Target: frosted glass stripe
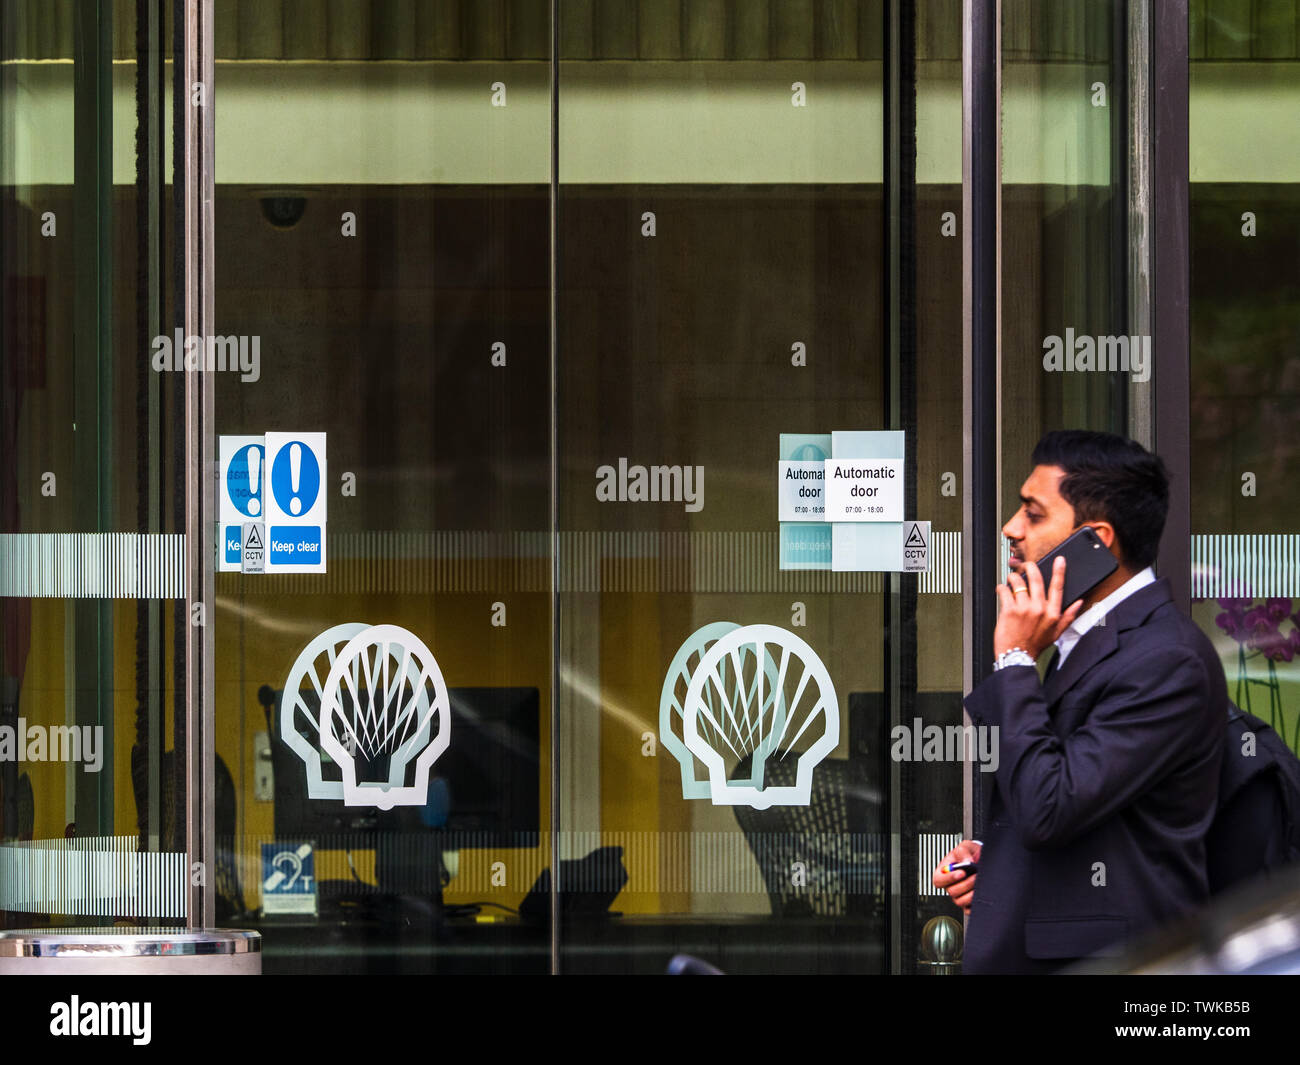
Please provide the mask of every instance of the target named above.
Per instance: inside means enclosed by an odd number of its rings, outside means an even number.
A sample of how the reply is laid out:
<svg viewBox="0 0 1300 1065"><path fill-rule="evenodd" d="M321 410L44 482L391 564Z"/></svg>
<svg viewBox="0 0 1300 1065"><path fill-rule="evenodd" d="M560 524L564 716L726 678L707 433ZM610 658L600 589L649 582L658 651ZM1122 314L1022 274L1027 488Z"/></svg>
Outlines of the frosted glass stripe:
<svg viewBox="0 0 1300 1065"><path fill-rule="evenodd" d="M944 532L932 531L930 548L929 569L918 575L918 590L920 594L961 594L961 531Z"/></svg>
<svg viewBox="0 0 1300 1065"><path fill-rule="evenodd" d="M779 532L774 529L730 532L572 531L559 534L560 592L761 593L883 593L883 574L779 569ZM330 565L326 574L218 575L219 587L238 580L243 595L475 592L489 593L522 592L550 593L552 587L551 556L557 538L546 532L487 532L483 531L407 532L330 533L329 542ZM961 533L933 532L930 571L903 579L917 579L920 594L961 594Z"/></svg>
<svg viewBox="0 0 1300 1065"><path fill-rule="evenodd" d="M707 592L880 593L884 589L882 574L779 570L779 535L774 529L743 532L568 532L560 534L561 592ZM550 592L550 553L556 538L545 532L384 532L337 533L330 537L331 571L325 574L238 577L248 595L294 592ZM0 533L0 596L44 598L184 598L184 534ZM1192 537L1192 593L1195 598L1300 596L1300 534L1197 534ZM932 532L930 568L917 576L919 594L961 594L961 532ZM999 539L1000 572L1006 578L1007 544Z"/></svg>
<svg viewBox="0 0 1300 1065"><path fill-rule="evenodd" d="M177 852L139 852L137 836L117 836L23 841L0 844L0 910L82 916L161 918L184 918L186 909L186 854Z"/></svg>
<svg viewBox="0 0 1300 1065"><path fill-rule="evenodd" d="M917 890L919 896L944 896L947 892L934 886L932 880L933 871L947 854L962 840L961 833L939 834L928 833L919 835L918 875Z"/></svg>
<svg viewBox="0 0 1300 1065"><path fill-rule="evenodd" d="M1242 598L1293 597L1300 596L1300 534L1197 534L1192 536L1192 597L1198 599L1228 597Z"/></svg>
<svg viewBox="0 0 1300 1065"><path fill-rule="evenodd" d="M185 534L88 533L27 533L23 534L0 534L0 597L39 598L184 599Z"/></svg>

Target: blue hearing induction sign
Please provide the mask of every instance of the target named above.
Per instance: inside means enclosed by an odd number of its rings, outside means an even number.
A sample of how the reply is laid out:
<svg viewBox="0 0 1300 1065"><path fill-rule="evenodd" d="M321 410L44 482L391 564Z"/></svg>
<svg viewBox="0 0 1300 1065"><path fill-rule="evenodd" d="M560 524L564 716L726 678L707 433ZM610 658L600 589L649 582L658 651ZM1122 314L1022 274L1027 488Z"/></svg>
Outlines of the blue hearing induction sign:
<svg viewBox="0 0 1300 1065"><path fill-rule="evenodd" d="M317 882L314 871L314 851L311 843L278 843L262 843L262 880L261 889L264 914L317 914Z"/></svg>

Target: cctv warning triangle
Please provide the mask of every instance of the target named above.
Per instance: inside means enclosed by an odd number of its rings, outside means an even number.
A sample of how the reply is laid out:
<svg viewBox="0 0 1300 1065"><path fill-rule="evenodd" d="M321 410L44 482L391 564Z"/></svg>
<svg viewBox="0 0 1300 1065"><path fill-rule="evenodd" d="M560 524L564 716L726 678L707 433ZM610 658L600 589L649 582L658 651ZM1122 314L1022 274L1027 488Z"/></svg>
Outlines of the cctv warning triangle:
<svg viewBox="0 0 1300 1065"><path fill-rule="evenodd" d="M248 538L245 544L245 549L260 550L264 547L258 531L258 525L254 524L251 527Z"/></svg>
<svg viewBox="0 0 1300 1065"><path fill-rule="evenodd" d="M914 524L909 534L905 543L905 548L923 548L927 546L921 534L919 524Z"/></svg>

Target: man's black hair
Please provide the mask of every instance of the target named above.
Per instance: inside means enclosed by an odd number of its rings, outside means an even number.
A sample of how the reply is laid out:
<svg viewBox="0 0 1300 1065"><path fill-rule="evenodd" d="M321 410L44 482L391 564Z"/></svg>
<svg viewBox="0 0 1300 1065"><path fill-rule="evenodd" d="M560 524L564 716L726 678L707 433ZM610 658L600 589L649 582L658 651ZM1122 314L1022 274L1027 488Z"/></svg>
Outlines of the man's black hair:
<svg viewBox="0 0 1300 1065"><path fill-rule="evenodd" d="M1114 528L1123 562L1134 572L1154 564L1169 507L1169 474L1162 460L1135 442L1113 434L1082 430L1060 430L1047 433L1037 444L1032 455L1032 466L1057 466L1066 472L1058 487L1063 498L1073 506L1076 524L1092 521L1106 521Z"/></svg>

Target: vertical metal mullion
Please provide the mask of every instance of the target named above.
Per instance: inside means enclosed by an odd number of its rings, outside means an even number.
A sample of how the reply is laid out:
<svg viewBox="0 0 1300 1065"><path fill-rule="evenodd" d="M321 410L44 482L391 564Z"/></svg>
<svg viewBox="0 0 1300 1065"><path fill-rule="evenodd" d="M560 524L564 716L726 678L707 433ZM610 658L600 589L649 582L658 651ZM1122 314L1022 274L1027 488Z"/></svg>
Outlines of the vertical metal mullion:
<svg viewBox="0 0 1300 1065"><path fill-rule="evenodd" d="M998 579L998 458L1000 343L1000 74L1001 0L963 0L963 538L963 687L968 692L990 672L997 603L991 593ZM975 767L967 760L963 769L964 831L968 837L980 830L981 810Z"/></svg>
<svg viewBox="0 0 1300 1065"><path fill-rule="evenodd" d="M551 37L550 86L549 251L550 255L549 316L549 378L551 407L549 434L550 520L552 563L552 625L550 691L551 762L550 801L550 863L552 871L550 905L550 957L552 974L560 974L561 862L560 831L561 791L559 679L560 631L560 574L558 418L558 299L559 265L558 238L559 112L559 63L560 47L559 0L550 0Z"/></svg>
<svg viewBox="0 0 1300 1065"><path fill-rule="evenodd" d="M1150 254L1151 160L1150 84L1151 20L1148 0L1129 0L1127 6L1128 131L1127 150L1128 172L1127 190L1128 318L1126 333L1140 337L1151 336L1151 259ZM1128 389L1128 435L1150 449L1154 447L1152 398L1154 381L1134 382L1130 374Z"/></svg>
<svg viewBox="0 0 1300 1065"><path fill-rule="evenodd" d="M165 332L162 319L163 241L162 193L165 186L163 142L165 134L163 81L162 0L136 0L136 76L137 166L136 189L138 277L142 289L137 292L137 342L141 349L153 335ZM160 847L163 671L162 604L157 596L140 596L137 604L136 689L136 757L145 761L145 809L138 811L141 850L157 851ZM136 418L147 445L137 460L137 528L155 536L163 531L161 516L162 465L161 378L140 361ZM143 552L137 557L137 571L142 578L154 568Z"/></svg>
<svg viewBox="0 0 1300 1065"><path fill-rule="evenodd" d="M884 207L886 230L885 305L889 356L886 362L886 418L889 428L906 432L904 495L905 516L916 517L916 438L915 221L916 144L915 14L912 5L890 0L885 12L885 162ZM912 765L893 761L890 774L889 908L887 917L889 970L894 973L911 972L917 954L914 881L908 872L916 861L915 828L903 839L913 805ZM890 572L884 606L886 631L885 687L889 736L895 727L912 720L916 702L916 628L917 578Z"/></svg>
<svg viewBox="0 0 1300 1065"><path fill-rule="evenodd" d="M1129 31L1127 16L1128 3L1123 0L1104 9L1109 25L1110 60L1108 82L1110 87L1109 190L1107 257L1109 261L1108 283L1107 329L1112 336L1129 334L1129 249L1130 127ZM1110 430L1118 434L1125 434L1129 421L1129 374L1108 373Z"/></svg>
<svg viewBox="0 0 1300 1065"><path fill-rule="evenodd" d="M1190 497L1190 376L1189 111L1188 0L1153 0L1151 33L1152 47L1152 187L1160 192L1152 201L1152 293L1154 445L1171 472L1170 508L1159 551L1159 574L1170 581L1175 601L1185 613L1190 610L1191 584Z"/></svg>
<svg viewBox="0 0 1300 1065"><path fill-rule="evenodd" d="M148 0L147 55L138 61L148 62L148 120L151 132L148 141L148 209L153 228L149 238L148 297L148 317L152 327L164 332L165 301L163 295L166 280L164 191L166 187L165 43L165 0ZM146 844L152 852L162 850L163 801L161 777L164 743L166 669L164 659L166 648L163 629L165 614L161 600L152 596L148 603L148 655L150 683L148 687L147 796L150 833ZM163 415L163 382L150 376L148 385L149 467L148 508L148 532L160 535L165 529L163 505L165 429Z"/></svg>
<svg viewBox="0 0 1300 1065"><path fill-rule="evenodd" d="M18 692L18 677L0 670L0 725L16 728ZM13 227L2 224L5 214L0 214L0 278L6 278L9 272L17 268L18 254ZM14 37L17 11L6 4L0 7L0 57L10 54ZM0 801L0 831L6 839L17 837L17 804ZM0 795L14 795L18 775L16 759L0 762ZM0 418L14 425L17 420L17 397L10 387L0 387ZM15 99L16 76L13 66L0 63L0 99ZM14 158L13 126L9 121L0 120L0 158ZM8 330L0 327L0 365L6 365L18 355L7 343ZM0 323L8 322L14 310L7 305L4 280L0 280ZM17 527L6 525L3 531L16 533ZM0 440L13 439L7 435L0 435ZM8 194L3 199L7 210ZM8 617L0 613L7 625Z"/></svg>
<svg viewBox="0 0 1300 1065"><path fill-rule="evenodd" d="M213 425L214 403L212 380L202 367L185 373L185 517L186 533L185 704L187 744L176 756L185 760L185 840L189 878L187 924L194 929L215 925L214 807L213 664L213 581L214 539ZM185 179L182 195L184 207L184 316L186 337L204 338L213 332L213 251L214 149L213 0L184 0L184 93L174 101L183 112ZM192 92L201 85L202 99L196 104Z"/></svg>
<svg viewBox="0 0 1300 1065"><path fill-rule="evenodd" d="M74 9L74 209L76 232L74 363L75 394L72 418L78 483L94 487L78 496L78 531L102 533L112 527L112 406L113 388L112 337L112 9L93 0L80 0ZM74 617L72 657L75 677L74 719L77 725L103 728L104 760L112 764L113 602L108 599L87 599L70 605ZM113 773L76 774L74 817L80 834L103 835L111 832L113 813Z"/></svg>

